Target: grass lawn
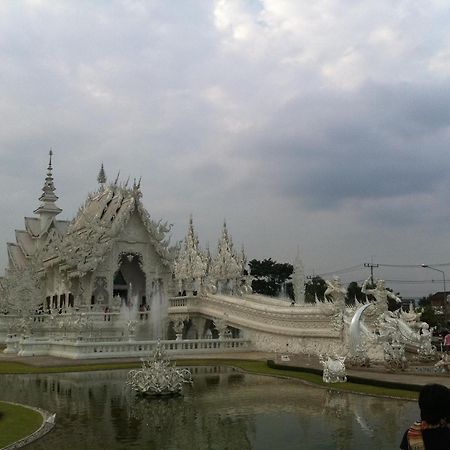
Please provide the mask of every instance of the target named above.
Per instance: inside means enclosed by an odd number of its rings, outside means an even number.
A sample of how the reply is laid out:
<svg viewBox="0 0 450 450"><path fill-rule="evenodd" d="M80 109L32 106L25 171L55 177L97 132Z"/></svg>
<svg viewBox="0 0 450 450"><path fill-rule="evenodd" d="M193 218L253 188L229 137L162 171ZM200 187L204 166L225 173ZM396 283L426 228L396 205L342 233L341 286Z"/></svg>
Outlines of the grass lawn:
<svg viewBox="0 0 450 450"><path fill-rule="evenodd" d="M10 444L31 434L39 428L43 421L42 416L36 411L21 406L8 404L0 401L0 449Z"/></svg>
<svg viewBox="0 0 450 450"><path fill-rule="evenodd" d="M351 383L349 382L330 385L323 382L320 375L298 371L290 370L282 370L268 367L266 362L262 361L258 361L214 359L197 359L193 360L179 360L176 364L186 366L193 366L224 365L236 367L250 373L298 379L319 386L344 391L354 392L369 395L387 396L408 399L418 399L418 393L413 391L380 386L372 386L367 384ZM114 363L90 364L71 366L37 367L15 362L0 362L0 374L52 373L71 372L78 372L102 370L125 369L140 367L141 363Z"/></svg>

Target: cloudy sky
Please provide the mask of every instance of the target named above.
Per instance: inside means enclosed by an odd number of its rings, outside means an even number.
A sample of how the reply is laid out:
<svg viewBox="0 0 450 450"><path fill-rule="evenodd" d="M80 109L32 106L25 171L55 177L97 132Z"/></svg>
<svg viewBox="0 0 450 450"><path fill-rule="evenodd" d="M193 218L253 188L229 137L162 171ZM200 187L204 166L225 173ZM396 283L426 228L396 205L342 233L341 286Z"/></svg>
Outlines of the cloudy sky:
<svg viewBox="0 0 450 450"><path fill-rule="evenodd" d="M268 258L292 262L299 246L307 273L340 273L343 281L362 280L369 274L362 264L370 262L395 266L376 269L375 275L392 281L386 283L406 296L442 290L441 273L410 266L428 263L450 273L450 11L448 0L345 0L241 0L105 1L4 0L0 1L0 190L0 235L3 241L14 240L14 228L23 228L23 216L30 215L38 205L51 146L54 152L54 178L63 218L71 219L89 191L97 188L96 176L102 161L109 178L142 177L143 201L152 216L174 222L173 241L183 238L191 212L202 244L215 247L224 217L237 247L244 243L249 258ZM0 264L6 266L6 246L0 246Z"/></svg>

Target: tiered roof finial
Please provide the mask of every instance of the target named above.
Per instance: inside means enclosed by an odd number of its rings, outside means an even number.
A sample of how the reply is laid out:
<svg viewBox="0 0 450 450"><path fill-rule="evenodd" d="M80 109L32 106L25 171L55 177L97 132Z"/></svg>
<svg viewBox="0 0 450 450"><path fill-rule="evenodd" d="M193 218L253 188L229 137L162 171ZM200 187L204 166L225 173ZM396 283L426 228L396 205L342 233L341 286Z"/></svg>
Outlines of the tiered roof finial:
<svg viewBox="0 0 450 450"><path fill-rule="evenodd" d="M42 189L43 193L39 199L41 201L50 201L55 202L58 198L54 193L55 189L56 190L53 182L52 171L52 157L53 153L50 148L49 155L49 162L47 170L47 175L44 185Z"/></svg>
<svg viewBox="0 0 450 450"><path fill-rule="evenodd" d="M56 190L53 182L52 169L52 157L53 153L50 148L49 155L49 164L47 170L47 176L45 179L44 185L42 189L43 192L39 198L40 201L45 202L49 202L54 203L58 198L54 193L55 189Z"/></svg>
<svg viewBox="0 0 450 450"><path fill-rule="evenodd" d="M55 203L58 198L54 192L56 190L54 185L52 173L52 159L53 153L51 148L49 154L49 162L47 170L47 175L45 179L44 185L42 189L43 192L39 198L42 203L34 212L42 217L46 216L50 219L58 214L62 211ZM43 221L43 227L44 223L48 223L48 221Z"/></svg>

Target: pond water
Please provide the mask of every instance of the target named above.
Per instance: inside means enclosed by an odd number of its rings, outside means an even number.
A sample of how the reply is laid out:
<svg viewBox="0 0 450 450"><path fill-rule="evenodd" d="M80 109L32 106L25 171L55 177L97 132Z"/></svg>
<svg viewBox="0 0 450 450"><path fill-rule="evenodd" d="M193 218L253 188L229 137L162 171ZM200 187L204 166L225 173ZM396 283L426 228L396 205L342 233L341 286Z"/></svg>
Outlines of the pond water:
<svg viewBox="0 0 450 450"><path fill-rule="evenodd" d="M295 381L243 374L231 368L193 368L194 386L186 388L184 397L165 399L146 400L138 398L123 385L128 371L117 371L37 375L0 376L0 399L26 403L57 413L56 425L53 431L27 448L43 450L114 449L185 450L361 450L385 450L398 448L403 432L416 418L418 410L415 402L392 400L337 392L308 386Z"/></svg>

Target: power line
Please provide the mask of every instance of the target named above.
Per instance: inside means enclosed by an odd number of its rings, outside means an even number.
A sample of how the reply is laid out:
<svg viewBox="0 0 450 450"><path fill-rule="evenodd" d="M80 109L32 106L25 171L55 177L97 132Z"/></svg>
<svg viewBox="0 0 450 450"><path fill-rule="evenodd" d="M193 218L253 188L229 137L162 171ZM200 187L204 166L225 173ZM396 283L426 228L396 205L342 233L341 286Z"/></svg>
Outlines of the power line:
<svg viewBox="0 0 450 450"><path fill-rule="evenodd" d="M420 264L409 265L405 264L385 264L379 263L378 265L381 267L390 267L409 268L422 268L422 265ZM450 266L450 263L442 263L440 264L427 264L434 267L439 267Z"/></svg>
<svg viewBox="0 0 450 450"><path fill-rule="evenodd" d="M320 276L321 277L331 275L338 275L354 271L358 269L362 269L364 267L360 264L355 266L354 266L338 270L324 273L316 274L316 276Z"/></svg>
<svg viewBox="0 0 450 450"><path fill-rule="evenodd" d="M373 271L374 268L378 268L379 266L379 264L375 264L371 262L372 263L364 263L364 267L366 267L370 268L370 269L371 276L370 274L371 281L372 286L374 284Z"/></svg>

